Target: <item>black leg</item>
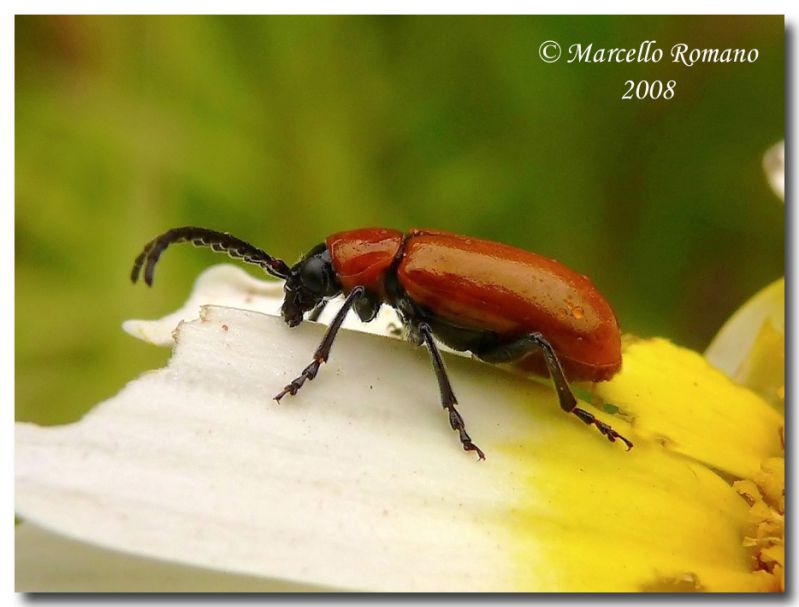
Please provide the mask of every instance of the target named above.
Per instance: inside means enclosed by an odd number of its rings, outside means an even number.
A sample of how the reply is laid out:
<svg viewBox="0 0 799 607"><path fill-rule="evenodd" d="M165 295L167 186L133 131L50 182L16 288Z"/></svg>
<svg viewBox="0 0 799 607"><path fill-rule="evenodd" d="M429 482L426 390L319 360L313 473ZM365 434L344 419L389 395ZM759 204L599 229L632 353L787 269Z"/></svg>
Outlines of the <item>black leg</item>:
<svg viewBox="0 0 799 607"><path fill-rule="evenodd" d="M319 304L312 309L308 316L306 320L312 321L316 322L325 308L329 300L322 300Z"/></svg>
<svg viewBox="0 0 799 607"><path fill-rule="evenodd" d="M430 352L440 391L442 405L448 412L451 427L458 432L464 451L475 451L481 460L485 460L485 456L481 449L474 444L465 429L465 424L462 417L456 409L457 401L448 378L441 355L435 342L429 325L422 323L418 328L420 336Z"/></svg>
<svg viewBox="0 0 799 607"><path fill-rule="evenodd" d="M353 303L353 308L362 322L371 322L377 316L381 303L380 301L367 293L365 293ZM324 300L311 310L306 320L317 321L330 300Z"/></svg>
<svg viewBox="0 0 799 607"><path fill-rule="evenodd" d="M326 362L337 333L350 309L356 300L364 294L365 290L363 286L357 286L349 293L340 309L328 327L322 340L314 355L313 361L302 371L301 375L291 382L278 394L273 399L279 402L286 394L295 395L302 386L306 380L313 380L317 374L322 363Z"/></svg>
<svg viewBox="0 0 799 607"><path fill-rule="evenodd" d="M557 392L561 408L565 411L574 414L585 423L596 426L598 430L612 442L619 439L626 444L628 450L633 447L633 443L615 431L612 427L597 419L593 414L576 406L577 401L572 392L565 377L562 367L552 346L540 333L533 333L515 341L504 344L476 354L480 359L490 363L502 363L511 362L520 358L539 348L543 351L545 362Z"/></svg>

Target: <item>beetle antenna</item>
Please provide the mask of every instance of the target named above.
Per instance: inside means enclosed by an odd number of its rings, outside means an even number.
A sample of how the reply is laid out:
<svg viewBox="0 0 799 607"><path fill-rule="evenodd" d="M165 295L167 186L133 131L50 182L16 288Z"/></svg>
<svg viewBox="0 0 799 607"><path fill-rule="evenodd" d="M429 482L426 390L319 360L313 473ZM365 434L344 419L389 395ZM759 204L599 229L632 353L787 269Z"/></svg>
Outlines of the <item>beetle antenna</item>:
<svg viewBox="0 0 799 607"><path fill-rule="evenodd" d="M208 247L218 252L226 252L231 258L240 259L246 263L257 265L271 275L285 280L290 275L290 268L284 261L270 256L264 251L250 244L227 233L196 227L187 226L172 229L158 236L147 244L135 260L131 273L131 279L135 284L144 265L144 282L151 287L153 280L154 268L163 251L171 244L176 243L189 242L198 247Z"/></svg>

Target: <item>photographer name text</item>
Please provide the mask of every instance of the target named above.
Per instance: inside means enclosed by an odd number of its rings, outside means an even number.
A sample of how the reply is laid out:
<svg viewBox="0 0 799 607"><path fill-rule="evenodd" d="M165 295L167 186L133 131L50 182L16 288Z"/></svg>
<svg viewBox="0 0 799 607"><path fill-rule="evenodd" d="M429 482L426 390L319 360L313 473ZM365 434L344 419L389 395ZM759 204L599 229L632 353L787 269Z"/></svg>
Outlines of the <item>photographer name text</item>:
<svg viewBox="0 0 799 607"><path fill-rule="evenodd" d="M656 41L652 40L643 41L637 48L595 48L592 43L585 45L578 43L572 44L568 49L568 55L567 63L660 63L666 56L665 51L656 45ZM708 63L755 63L759 57L759 52L757 48L746 49L736 48L692 48L684 43L676 43L669 50L669 56L672 62L689 67L699 64Z"/></svg>

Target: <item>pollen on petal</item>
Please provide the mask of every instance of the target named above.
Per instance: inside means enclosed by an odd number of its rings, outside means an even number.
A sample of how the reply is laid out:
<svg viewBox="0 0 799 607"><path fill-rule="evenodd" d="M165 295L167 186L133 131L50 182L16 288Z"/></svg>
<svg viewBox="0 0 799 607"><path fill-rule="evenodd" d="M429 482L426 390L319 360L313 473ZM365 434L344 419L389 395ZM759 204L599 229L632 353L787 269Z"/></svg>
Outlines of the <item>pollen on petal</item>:
<svg viewBox="0 0 799 607"><path fill-rule="evenodd" d="M751 479L743 479L733 483L733 487L750 504L749 515L742 545L751 550L752 569L761 582L764 590L777 591L785 591L784 574L785 562L784 539L785 516L784 505L784 458L774 457L764 461L759 472Z"/></svg>

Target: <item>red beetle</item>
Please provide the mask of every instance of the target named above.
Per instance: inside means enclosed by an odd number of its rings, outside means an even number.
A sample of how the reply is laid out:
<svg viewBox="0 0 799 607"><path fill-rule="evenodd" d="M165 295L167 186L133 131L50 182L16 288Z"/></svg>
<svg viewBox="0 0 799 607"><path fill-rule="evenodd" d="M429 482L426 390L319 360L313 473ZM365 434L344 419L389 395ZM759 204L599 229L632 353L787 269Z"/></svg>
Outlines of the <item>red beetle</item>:
<svg viewBox="0 0 799 607"><path fill-rule="evenodd" d="M526 371L552 377L562 409L597 427L612 443L618 438L631 448L632 443L590 413L579 407L566 379L599 382L610 378L621 368L621 341L617 321L610 305L587 278L552 259L502 244L435 230L413 229L406 233L384 228L367 228L334 234L308 252L293 268L252 245L228 234L197 227L181 227L168 231L147 244L134 263L131 278L135 283L143 266L145 283L152 285L154 267L163 251L172 243L187 242L208 247L260 267L270 274L285 280L281 314L288 326L297 326L308 312L308 319L315 319L328 300L343 293L347 298L331 322L310 364L274 398L296 394L306 380L313 380L322 364L327 361L335 336L352 307L364 323L374 319L382 303L395 307L414 345L425 344L429 350L438 381L442 402L465 450L485 456L468 435L434 337L455 350L468 351L487 363L511 363Z"/></svg>

